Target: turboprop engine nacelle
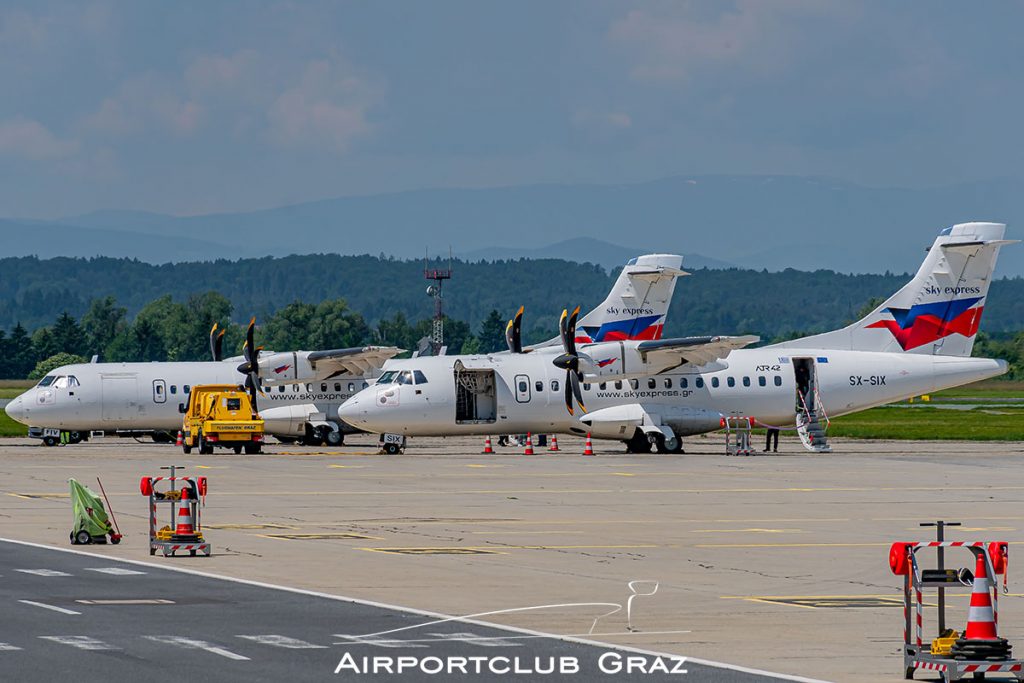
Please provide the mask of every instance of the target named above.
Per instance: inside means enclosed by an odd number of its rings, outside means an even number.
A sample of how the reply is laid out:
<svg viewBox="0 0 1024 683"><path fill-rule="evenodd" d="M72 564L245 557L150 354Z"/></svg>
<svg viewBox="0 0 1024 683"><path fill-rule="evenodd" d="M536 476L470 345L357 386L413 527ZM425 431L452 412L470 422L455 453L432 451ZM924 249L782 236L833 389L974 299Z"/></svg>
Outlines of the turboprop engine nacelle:
<svg viewBox="0 0 1024 683"><path fill-rule="evenodd" d="M584 381L603 381L633 379L654 375L686 365L708 372L728 368L726 359L731 351L746 346L759 340L757 336L704 336L644 341L628 340L584 345L575 357L565 353L558 360L570 358L578 359L578 367Z"/></svg>
<svg viewBox="0 0 1024 683"><path fill-rule="evenodd" d="M285 383L314 381L320 378L308 359L308 352L279 352L259 356L259 374L262 383L271 385Z"/></svg>
<svg viewBox="0 0 1024 683"><path fill-rule="evenodd" d="M264 428L267 433L277 436L303 436L306 432L306 424L309 420L311 415L317 413L317 408L313 404L299 405L277 406L266 408L260 411L260 416L264 421Z"/></svg>
<svg viewBox="0 0 1024 683"><path fill-rule="evenodd" d="M663 404L644 406L637 403L606 407L581 416L580 421L589 427L594 437L610 439L630 439L638 428L644 431L660 431L661 426L668 426L678 436L685 436L717 430L721 423L721 415L717 412L700 408Z"/></svg>

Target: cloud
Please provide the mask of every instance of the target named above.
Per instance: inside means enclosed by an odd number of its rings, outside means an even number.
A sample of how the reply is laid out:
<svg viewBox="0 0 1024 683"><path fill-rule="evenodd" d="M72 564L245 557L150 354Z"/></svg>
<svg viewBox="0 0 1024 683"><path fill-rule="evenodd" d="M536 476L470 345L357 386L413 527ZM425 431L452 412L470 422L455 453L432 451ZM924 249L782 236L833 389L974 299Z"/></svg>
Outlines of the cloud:
<svg viewBox="0 0 1024 683"><path fill-rule="evenodd" d="M0 121L0 155L36 161L66 158L76 153L79 146L76 141L60 139L42 124L34 120L22 118Z"/></svg>
<svg viewBox="0 0 1024 683"><path fill-rule="evenodd" d="M636 56L629 75L637 81L658 82L675 82L687 80L703 69L719 66L739 66L752 70L776 68L787 62L794 48L791 39L793 21L802 16L812 16L831 13L838 6L832 1L813 2L801 0L764 2L760 0L740 0L730 11L708 15L708 6L690 3L673 3L658 9L645 8L632 10L612 24L609 30L610 41L626 48Z"/></svg>
<svg viewBox="0 0 1024 683"><path fill-rule="evenodd" d="M271 140L282 145L327 145L340 152L346 151L355 139L368 133L372 129L368 119L369 110L377 98L377 92L344 61L314 60L307 64L298 83L282 92L270 106L267 116Z"/></svg>
<svg viewBox="0 0 1024 683"><path fill-rule="evenodd" d="M174 83L154 73L149 73L142 76L131 78L122 83L113 95L104 99L96 110L85 119L85 126L94 131L117 136L138 133L155 127L182 136L187 136L199 128L203 111L202 105L187 95Z"/></svg>

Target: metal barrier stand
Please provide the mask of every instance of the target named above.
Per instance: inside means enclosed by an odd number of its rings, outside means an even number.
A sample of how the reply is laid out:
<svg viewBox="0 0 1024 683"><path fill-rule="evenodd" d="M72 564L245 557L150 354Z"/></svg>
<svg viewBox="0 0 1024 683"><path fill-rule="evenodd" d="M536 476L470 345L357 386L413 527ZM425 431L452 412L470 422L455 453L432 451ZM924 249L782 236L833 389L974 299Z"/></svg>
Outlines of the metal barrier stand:
<svg viewBox="0 0 1024 683"><path fill-rule="evenodd" d="M196 556L198 552L210 557L212 550L211 544L203 539L201 530L200 503L199 499L193 496L183 500L177 495L176 482L186 482L188 486L194 480L190 477L175 477L175 471L183 468L180 466L160 467L170 470L170 477L158 477L151 479L148 496L149 500L149 551L151 556L160 550L164 557L175 556L177 551L188 551L190 556ZM179 505L187 505L194 525L196 540L174 540L174 532L177 522ZM162 534L158 528L157 513L158 504L169 504L171 513L170 532ZM169 481L171 487L169 493L157 498L157 490L151 485L161 481Z"/></svg>

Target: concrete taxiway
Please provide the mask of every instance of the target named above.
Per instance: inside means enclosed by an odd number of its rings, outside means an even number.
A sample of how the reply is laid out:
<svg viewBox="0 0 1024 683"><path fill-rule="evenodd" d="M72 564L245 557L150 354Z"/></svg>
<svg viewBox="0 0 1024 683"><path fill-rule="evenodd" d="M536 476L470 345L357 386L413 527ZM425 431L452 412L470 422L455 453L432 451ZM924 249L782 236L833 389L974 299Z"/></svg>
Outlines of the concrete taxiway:
<svg viewBox="0 0 1024 683"><path fill-rule="evenodd" d="M120 546L89 546L83 550L105 558L126 558L451 615L477 615L474 621L824 680L877 681L902 679L900 582L888 571L887 552L892 540L930 540L917 522L939 519L965 522L948 533L951 540L1022 540L1024 474L1018 465L1024 446L1016 443L894 442L835 440L833 455L810 455L785 438L778 456L726 457L720 438L689 439L686 455L625 455L618 444L596 443L597 457L583 457L579 439L560 439L562 453L521 456L520 449L500 448L484 457L477 439L416 439L403 456L378 456L369 437L355 437L345 448L317 450L275 445L262 456L184 456L173 447L106 440L51 450L24 439L0 441L0 537L66 546L71 516L65 483L69 476L91 485L101 475L126 538ZM186 473L206 475L211 483L203 520L215 554L210 558L150 558L146 546L146 500L138 492L139 476L157 476L165 464L186 465ZM250 642L236 635L277 635L326 646L325 633L373 633L375 626L304 629L292 613L281 626L240 629L237 621L210 619L195 638L249 657ZM1009 594L1000 600L1000 635L1021 644L1024 616L1011 545ZM954 590L948 598L951 624L962 626L968 593ZM11 568L49 567L40 559L21 567L18 550L5 548L5 582ZM39 618L60 616L38 606L21 632L37 634ZM332 645L331 656L317 654L311 677L322 673L320 662L338 658L340 645ZM44 603L55 596L42 587L27 600ZM969 565L968 557L949 553L948 566ZM152 629L144 634L188 636L188 631ZM934 609L925 610L926 625L934 629ZM164 613L156 604L138 612Z"/></svg>

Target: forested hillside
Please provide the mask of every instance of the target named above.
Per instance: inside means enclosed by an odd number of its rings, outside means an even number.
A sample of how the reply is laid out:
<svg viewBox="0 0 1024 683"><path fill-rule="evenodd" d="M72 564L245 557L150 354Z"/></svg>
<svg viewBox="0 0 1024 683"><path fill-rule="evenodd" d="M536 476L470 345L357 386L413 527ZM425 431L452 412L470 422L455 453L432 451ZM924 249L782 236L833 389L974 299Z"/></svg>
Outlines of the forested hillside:
<svg viewBox="0 0 1024 683"><path fill-rule="evenodd" d="M428 332L432 303L425 293L422 262L367 256L312 255L195 263L152 265L128 259L0 258L0 349L7 362L0 375L23 377L40 362L62 351L84 357L99 354L109 360L205 359L207 333L213 322L230 326L226 349L237 353L241 323L256 314L262 343L277 349L342 347L367 343L386 343L411 348ZM828 271L699 270L678 283L665 332L666 336L753 333L768 341L835 328L854 320L869 301L887 296L908 280L908 275L845 275ZM451 351L501 348L503 323L519 305L526 305L525 338L530 343L555 336L560 310L579 304L586 310L602 301L617 275L596 266L550 259L454 263L455 278L445 285L446 335ZM1024 340L1024 278L995 280L987 303L978 352L1016 360Z"/></svg>

